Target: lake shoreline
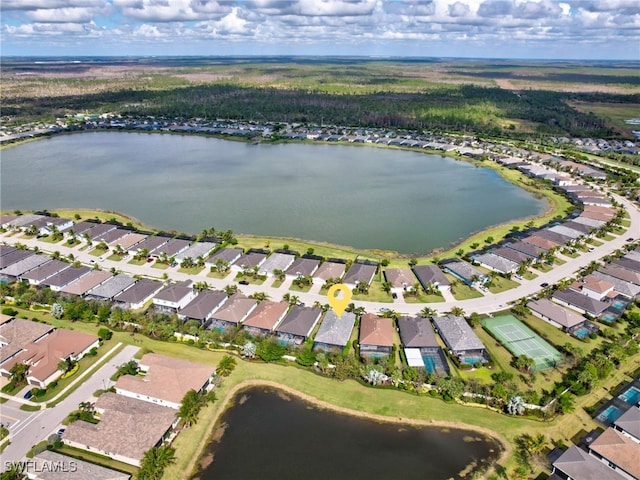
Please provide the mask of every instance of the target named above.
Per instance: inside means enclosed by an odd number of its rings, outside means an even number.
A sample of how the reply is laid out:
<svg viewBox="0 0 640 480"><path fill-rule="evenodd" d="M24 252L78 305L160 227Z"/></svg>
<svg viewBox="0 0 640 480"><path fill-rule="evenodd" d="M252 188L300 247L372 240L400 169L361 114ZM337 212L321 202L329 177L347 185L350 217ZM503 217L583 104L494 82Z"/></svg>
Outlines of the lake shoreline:
<svg viewBox="0 0 640 480"><path fill-rule="evenodd" d="M220 426L219 422L224 413L235 404L236 397L249 388L262 387L272 388L296 397L321 409L382 423L399 424L417 427L431 427L447 429L457 429L482 434L495 440L501 445L502 449L499 456L488 469L483 472L481 478L486 478L496 464L504 464L512 452L512 446L496 432L483 427L452 421L424 420L402 417L392 417L354 410L336 405L322 400L278 382L265 380L245 380L230 388L223 399L216 400L221 403L208 428L208 433L198 445L195 453L187 467L186 471L191 473L189 479L196 475L197 469L207 455L206 448L214 438Z"/></svg>

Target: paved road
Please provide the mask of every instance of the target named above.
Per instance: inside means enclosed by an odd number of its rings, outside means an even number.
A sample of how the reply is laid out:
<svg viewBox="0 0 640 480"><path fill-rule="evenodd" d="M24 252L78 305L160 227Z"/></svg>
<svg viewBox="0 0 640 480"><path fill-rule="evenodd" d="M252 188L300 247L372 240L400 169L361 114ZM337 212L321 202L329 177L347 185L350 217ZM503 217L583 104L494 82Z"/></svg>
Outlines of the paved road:
<svg viewBox="0 0 640 480"><path fill-rule="evenodd" d="M69 413L77 408L79 403L89 400L95 391L110 386L110 378L115 372L118 366L130 360L139 349L134 346L127 346L112 358L64 400L52 408L31 413L18 424L15 429L11 428L11 443L2 453L2 466L7 462L13 462L20 461L31 448L38 443L57 431L62 421ZM9 407L8 412L15 414L15 409L20 407L20 403L10 400L2 405L3 417L5 412L5 408Z"/></svg>
<svg viewBox="0 0 640 480"><path fill-rule="evenodd" d="M415 315L427 305L441 313L450 311L453 306L461 307L465 312L487 313L503 309L509 304L539 291L541 283L553 284L567 277L573 276L583 267L625 246L629 237L640 239L640 210L631 202L621 197L613 195L617 201L624 205L630 216L631 225L627 231L613 240L604 243L590 252L581 253L577 259L566 258L566 263L555 267L547 273L541 273L533 280L520 280L520 286L498 294L487 293L481 298L425 304L408 304L404 302L388 303L355 301L356 306L364 307L368 312L376 312L383 308L392 308L400 313L411 315ZM2 234L0 240L10 244L21 243L31 248L37 247L42 251L52 252L57 250L63 255L73 254L76 259L87 265L92 265L91 260L105 270L113 268L134 275L140 275L160 279L165 272L173 280L191 280L195 282L206 281L212 288L221 289L234 282L235 273L231 273L224 279L208 278L206 269L196 276L178 272L178 266L164 270L152 268L150 264L140 265L128 264L126 259L119 262L101 260L85 251L80 251L80 246L70 247L63 242L54 244L39 241L34 238L26 239L19 235L10 236ZM239 286L240 291L248 295L257 292L266 292L272 300L280 300L284 294L288 292L299 297L300 301L310 305L317 301L327 304L327 296L316 293L317 289L313 287L309 293L293 292L288 291L289 281L277 288L270 287L274 279L267 279L263 285L253 285Z"/></svg>

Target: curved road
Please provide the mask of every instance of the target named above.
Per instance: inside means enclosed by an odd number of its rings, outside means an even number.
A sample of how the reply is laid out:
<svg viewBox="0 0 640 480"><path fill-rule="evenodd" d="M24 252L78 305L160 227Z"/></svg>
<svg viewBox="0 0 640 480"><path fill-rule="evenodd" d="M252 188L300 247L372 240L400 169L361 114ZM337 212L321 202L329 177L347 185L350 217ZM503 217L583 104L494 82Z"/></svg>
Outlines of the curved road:
<svg viewBox="0 0 640 480"><path fill-rule="evenodd" d="M565 264L556 266L549 272L541 273L533 280L522 279L518 287L496 294L485 292L483 297L471 299L430 303L408 304L401 300L391 303L354 301L354 305L363 307L370 312L375 312L381 309L392 309L402 314L415 315L427 305L441 313L449 311L455 306L461 307L466 312L488 313L504 309L510 304L522 298L536 294L540 289L540 283L554 284L565 278L574 276L581 268L625 246L629 237L640 239L640 210L631 202L614 194L615 200L622 204L629 214L631 223L626 232L610 241L606 241L591 252L582 252L578 258L567 258ZM71 253L78 260L90 266L92 261L97 262L105 271L114 268L125 273L159 279L166 272L173 281L190 280L197 282L206 282L212 288L221 289L230 284L238 284L233 281L235 273L231 273L224 279L208 278L206 269L196 275L185 274L177 271L178 267L162 270L153 268L147 264L138 266L129 264L124 260L119 262L101 260L85 251L80 251L78 246L70 247L63 243L53 244L39 241L34 238L26 239L20 235L10 236L3 234L0 239L9 244L22 243L31 248L38 247L41 251L50 252L58 251L65 256ZM310 305L317 301L327 304L327 296L318 294L319 286L315 284L308 293L294 292L288 290L292 280L286 280L278 289L268 285L274 279L267 279L263 285L238 285L240 291L247 295L257 292L265 292L272 300L280 300L284 294L288 292L298 297L300 301Z"/></svg>

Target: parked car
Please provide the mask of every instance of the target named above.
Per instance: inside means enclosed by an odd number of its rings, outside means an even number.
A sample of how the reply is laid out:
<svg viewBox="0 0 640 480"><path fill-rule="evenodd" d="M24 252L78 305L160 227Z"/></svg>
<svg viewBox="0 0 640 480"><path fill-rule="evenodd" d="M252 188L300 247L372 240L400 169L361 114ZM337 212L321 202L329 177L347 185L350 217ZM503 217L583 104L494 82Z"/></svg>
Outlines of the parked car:
<svg viewBox="0 0 640 480"><path fill-rule="evenodd" d="M545 288L549 286L550 285L546 282L542 283L539 285L543 288Z"/></svg>
<svg viewBox="0 0 640 480"><path fill-rule="evenodd" d="M60 436L64 433L66 429L65 428L61 428L57 430L56 434L59 436Z"/></svg>
<svg viewBox="0 0 640 480"><path fill-rule="evenodd" d="M30 399L32 396L32 392L33 391L29 390L24 394L24 398L26 399Z"/></svg>
<svg viewBox="0 0 640 480"><path fill-rule="evenodd" d="M238 283L242 285L249 285L249 282L245 280L240 280Z"/></svg>
<svg viewBox="0 0 640 480"><path fill-rule="evenodd" d="M154 259L152 258L148 258L147 261L147 263L149 263L153 262Z"/></svg>

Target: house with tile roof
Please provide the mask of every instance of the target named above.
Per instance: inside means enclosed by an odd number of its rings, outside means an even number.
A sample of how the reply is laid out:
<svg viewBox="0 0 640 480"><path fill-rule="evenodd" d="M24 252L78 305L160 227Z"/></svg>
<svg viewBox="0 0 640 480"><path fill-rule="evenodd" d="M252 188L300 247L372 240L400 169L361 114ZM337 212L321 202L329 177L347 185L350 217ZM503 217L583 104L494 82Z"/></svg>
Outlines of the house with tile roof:
<svg viewBox="0 0 640 480"><path fill-rule="evenodd" d="M557 328L567 331L576 328L578 328L586 322L585 318L570 309L566 309L555 303L545 298L528 302L527 305L533 315L543 320Z"/></svg>
<svg viewBox="0 0 640 480"><path fill-rule="evenodd" d="M31 461L25 463L25 473L30 480L60 480L63 475L65 480L130 480L130 475L85 461L72 457L48 450L46 450L33 456Z"/></svg>
<svg viewBox="0 0 640 480"><path fill-rule="evenodd" d="M72 447L106 456L115 460L139 467L145 452L152 448L161 444L170 437L172 430L177 424L176 410L168 407L110 392L106 392L99 397L95 404L96 411L99 415L99 422L95 424L81 420L68 424L62 438L63 443Z"/></svg>
<svg viewBox="0 0 640 480"><path fill-rule="evenodd" d="M209 328L218 327L224 328L229 326L234 327L239 324L241 324L258 305L258 301L247 297L240 293L235 293L224 303L222 307L214 312L211 317L212 319L212 323Z"/></svg>
<svg viewBox="0 0 640 480"><path fill-rule="evenodd" d="M322 314L322 310L317 307L307 307L294 304L275 330L276 337L281 340L288 343L299 345L307 338L311 335Z"/></svg>
<svg viewBox="0 0 640 480"><path fill-rule="evenodd" d="M463 317L448 314L444 316L437 316L431 317L436 331L440 336L453 356L454 356L462 363L468 363L473 364L486 362L488 358L488 354L483 343L477 336Z"/></svg>
<svg viewBox="0 0 640 480"><path fill-rule="evenodd" d="M178 358L151 353L147 353L139 361L140 375L123 375L116 381L115 388L117 394L178 410L185 395L190 389L199 392L209 389L211 379L215 372L215 368L209 365L192 362Z"/></svg>
<svg viewBox="0 0 640 480"><path fill-rule="evenodd" d="M272 333L285 316L289 308L288 302L275 302L266 300L259 303L257 307L253 310L243 322L243 328L256 335L264 335Z"/></svg>
<svg viewBox="0 0 640 480"><path fill-rule="evenodd" d="M347 266L343 263L327 261L320 265L316 271L313 275L313 282L316 284L324 285L327 280L332 279L336 279L338 280L342 278L344 274Z"/></svg>
<svg viewBox="0 0 640 480"><path fill-rule="evenodd" d="M435 265L417 265L413 267L413 272L425 291L429 291L432 288L436 288L441 291L450 291L451 287L451 283L449 280L439 267Z"/></svg>
<svg viewBox="0 0 640 480"><path fill-rule="evenodd" d="M635 480L640 479L640 443L613 428L609 427L594 440L588 446L590 454L611 468L625 477L634 479Z"/></svg>
<svg viewBox="0 0 640 480"><path fill-rule="evenodd" d="M394 332L393 319L379 317L372 313L365 313L360 320L360 327L359 344L361 357L376 357L387 356L391 354L394 343Z"/></svg>
<svg viewBox="0 0 640 480"><path fill-rule="evenodd" d="M415 357L416 361L414 367L427 368L428 372L448 376L450 372L448 364L444 353L437 340L431 323L429 319L421 317L414 317L402 316L398 318L398 324L401 341L407 355L407 360ZM429 365L425 364L424 357L429 358ZM417 355L412 354L412 350L417 350Z"/></svg>
<svg viewBox="0 0 640 480"><path fill-rule="evenodd" d="M182 321L195 320L199 321L201 325L205 325L208 321L214 312L223 306L227 299L226 292L206 289L198 293L196 297L183 308L178 311L178 316Z"/></svg>
<svg viewBox="0 0 640 480"><path fill-rule="evenodd" d="M180 309L183 308L197 296L197 292L193 288L190 280L171 284L154 296L153 301L154 306L161 311L176 312Z"/></svg>
<svg viewBox="0 0 640 480"><path fill-rule="evenodd" d="M314 338L314 349L326 351L342 351L349 341L355 325L356 315L350 312L344 312L339 318L332 308L326 312L322 322Z"/></svg>
<svg viewBox="0 0 640 480"><path fill-rule="evenodd" d="M571 445L553 464L552 476L548 480L628 480L620 474L607 466L594 457L575 445Z"/></svg>
<svg viewBox="0 0 640 480"><path fill-rule="evenodd" d="M387 282L390 282L392 286L390 291L393 293L400 294L406 291L411 292L415 290L414 285L417 279L409 268L388 268L384 270L384 276Z"/></svg>

